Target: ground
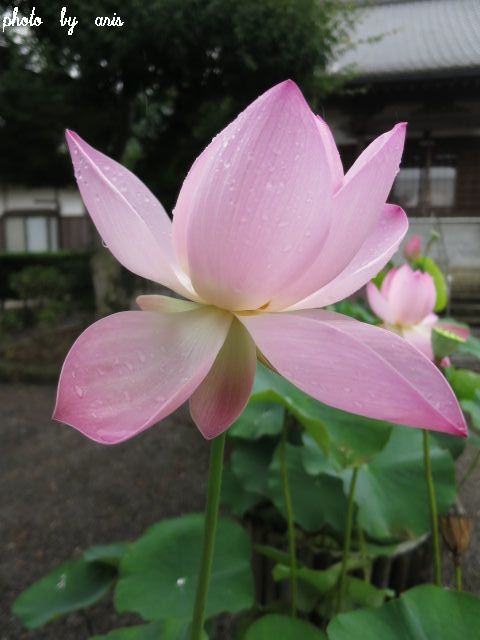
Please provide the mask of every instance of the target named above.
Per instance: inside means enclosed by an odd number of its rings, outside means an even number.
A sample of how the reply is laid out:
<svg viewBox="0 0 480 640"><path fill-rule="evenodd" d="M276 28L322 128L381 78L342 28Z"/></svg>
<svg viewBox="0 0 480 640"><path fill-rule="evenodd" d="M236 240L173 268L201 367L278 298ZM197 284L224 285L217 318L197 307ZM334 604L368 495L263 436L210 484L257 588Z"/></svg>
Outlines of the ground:
<svg viewBox="0 0 480 640"><path fill-rule="evenodd" d="M130 442L113 447L105 447L89 441L77 432L50 419L55 397L55 387L43 385L0 385L1 442L0 457L0 538L3 550L0 556L0 640L83 640L89 636L86 621L79 615L73 615L36 632L26 632L9 612L12 601L24 588L64 560L93 544L135 538L151 524L163 518L202 509L208 458L208 446L183 410ZM91 618L96 632L106 631L117 625L107 614L108 606L103 605L96 608Z"/></svg>
<svg viewBox="0 0 480 640"><path fill-rule="evenodd" d="M208 446L192 424L185 410L181 410L158 426L129 442L113 447L105 447L91 442L72 429L50 420L56 389L50 385L0 384L1 439L0 460L0 539L3 543L0 558L0 640L83 640L89 636L88 623L81 615L75 614L49 625L42 631L26 632L9 612L12 601L23 589L61 562L93 544L135 538L151 524L163 518L202 509L208 458ZM465 562L465 587L480 594L480 561L479 556L480 494L477 489L480 479L479 467L461 491L463 504L474 518L476 526L472 548ZM90 619L96 633L103 632L120 623L111 616L108 602L94 608ZM459 462L459 477L468 465L473 452L467 451ZM449 558L444 557L445 573L451 575Z"/></svg>

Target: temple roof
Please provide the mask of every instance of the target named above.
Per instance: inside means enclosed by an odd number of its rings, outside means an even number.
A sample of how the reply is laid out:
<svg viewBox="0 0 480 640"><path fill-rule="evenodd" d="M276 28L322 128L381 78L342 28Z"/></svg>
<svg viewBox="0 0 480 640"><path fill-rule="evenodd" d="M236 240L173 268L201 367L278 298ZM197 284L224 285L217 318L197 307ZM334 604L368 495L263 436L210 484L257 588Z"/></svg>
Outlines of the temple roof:
<svg viewBox="0 0 480 640"><path fill-rule="evenodd" d="M480 74L480 0L384 0L366 4L360 8L352 39L356 44L354 48L346 53L333 65L332 72L351 65L362 79L393 79L397 77L442 76Z"/></svg>

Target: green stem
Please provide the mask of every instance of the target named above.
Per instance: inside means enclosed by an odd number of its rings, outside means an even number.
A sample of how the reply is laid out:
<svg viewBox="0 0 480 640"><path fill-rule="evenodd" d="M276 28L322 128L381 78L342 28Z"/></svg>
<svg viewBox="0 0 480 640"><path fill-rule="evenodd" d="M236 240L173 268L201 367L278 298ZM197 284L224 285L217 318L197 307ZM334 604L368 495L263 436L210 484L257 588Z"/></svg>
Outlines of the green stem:
<svg viewBox="0 0 480 640"><path fill-rule="evenodd" d="M290 574L291 598L291 615L295 618L297 611L297 584L296 549L296 543L294 523L293 508L286 461L287 422L287 414L285 417L280 449L280 468L287 519L288 542L289 552Z"/></svg>
<svg viewBox="0 0 480 640"><path fill-rule="evenodd" d="M441 586L441 565L440 544L438 522L437 504L431 466L429 439L429 432L423 429L424 470L427 486L430 511L433 544L434 564L434 579L436 585Z"/></svg>
<svg viewBox="0 0 480 640"><path fill-rule="evenodd" d="M456 588L458 592L462 591L462 570L460 562L456 562L455 565L455 576Z"/></svg>
<svg viewBox="0 0 480 640"><path fill-rule="evenodd" d="M457 490L459 490L470 476L475 469L480 459L480 450L479 450L472 461L464 475L461 479L458 484Z"/></svg>
<svg viewBox="0 0 480 640"><path fill-rule="evenodd" d="M337 597L337 613L341 610L346 586L346 582L348 562L348 558L350 550L351 538L353 522L354 504L354 500L355 490L358 472L358 467L354 467L352 473L349 490L346 527L343 547L341 571L339 579Z"/></svg>
<svg viewBox="0 0 480 640"><path fill-rule="evenodd" d="M205 613L212 563L218 515L223 465L223 461L226 432L213 439L211 444L207 491L207 495L203 541L200 569L196 593L192 624L191 640L201 640L205 617Z"/></svg>
<svg viewBox="0 0 480 640"><path fill-rule="evenodd" d="M368 557L368 555L364 532L359 522L357 525L358 541L360 552L361 557L365 564L363 568L364 582L370 582L370 569L366 564Z"/></svg>

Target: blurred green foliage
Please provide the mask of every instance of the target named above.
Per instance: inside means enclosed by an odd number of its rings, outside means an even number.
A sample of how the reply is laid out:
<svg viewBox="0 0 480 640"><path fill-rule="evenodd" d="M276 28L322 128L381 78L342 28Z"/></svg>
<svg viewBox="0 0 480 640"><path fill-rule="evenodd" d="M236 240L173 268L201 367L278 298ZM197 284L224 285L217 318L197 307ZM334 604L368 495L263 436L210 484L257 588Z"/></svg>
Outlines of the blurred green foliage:
<svg viewBox="0 0 480 640"><path fill-rule="evenodd" d="M52 253L13 253L0 255L0 300L36 298L40 296L57 300L68 292L76 306L90 310L93 304L93 287L89 254L63 251Z"/></svg>

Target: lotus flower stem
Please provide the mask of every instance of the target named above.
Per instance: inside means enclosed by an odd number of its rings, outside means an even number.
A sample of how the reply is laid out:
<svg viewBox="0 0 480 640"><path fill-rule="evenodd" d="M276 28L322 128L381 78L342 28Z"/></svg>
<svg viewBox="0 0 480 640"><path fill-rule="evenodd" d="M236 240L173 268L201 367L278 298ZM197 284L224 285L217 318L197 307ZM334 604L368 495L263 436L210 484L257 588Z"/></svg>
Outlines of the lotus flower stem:
<svg viewBox="0 0 480 640"><path fill-rule="evenodd" d="M458 592L462 591L462 570L460 562L459 562L455 564L455 576L456 588Z"/></svg>
<svg viewBox="0 0 480 640"><path fill-rule="evenodd" d="M429 441L429 432L423 429L424 468L427 486L431 520L433 544L434 564L434 579L436 585L441 586L441 560L439 534L438 516L435 489L434 485L431 465Z"/></svg>
<svg viewBox="0 0 480 640"><path fill-rule="evenodd" d="M360 552L361 558L366 564L368 557L368 553L365 540L365 536L362 528L359 522L358 524L357 522L358 541ZM366 582L370 582L370 569L367 565L363 567L364 581Z"/></svg>
<svg viewBox="0 0 480 640"><path fill-rule="evenodd" d="M195 600L192 624L191 640L201 640L205 617L205 613L212 563L218 515L223 467L223 462L226 432L213 439L211 445L205 515L204 533L200 568Z"/></svg>
<svg viewBox="0 0 480 640"><path fill-rule="evenodd" d="M342 555L342 560L341 571L339 579L337 597L337 611L338 613L341 609L346 586L346 582L348 562L348 558L350 550L351 538L353 522L355 488L358 474L358 467L354 467L352 473L349 490L347 513L347 518L345 532L344 543Z"/></svg>
<svg viewBox="0 0 480 640"><path fill-rule="evenodd" d="M291 604L291 615L296 618L297 606L297 578L296 573L297 569L296 564L296 543L294 521L293 509L286 459L286 451L288 414L285 415L284 424L280 447L280 468L286 511L288 539L290 570Z"/></svg>

